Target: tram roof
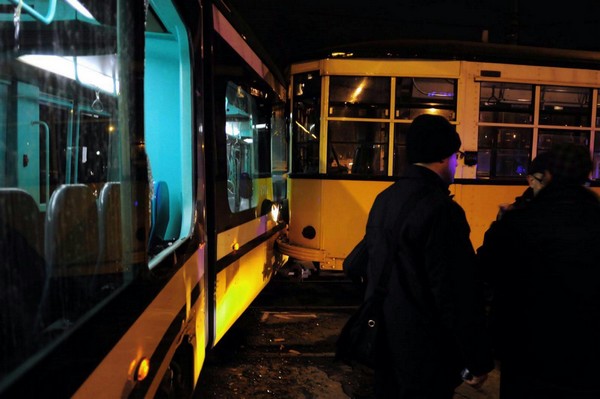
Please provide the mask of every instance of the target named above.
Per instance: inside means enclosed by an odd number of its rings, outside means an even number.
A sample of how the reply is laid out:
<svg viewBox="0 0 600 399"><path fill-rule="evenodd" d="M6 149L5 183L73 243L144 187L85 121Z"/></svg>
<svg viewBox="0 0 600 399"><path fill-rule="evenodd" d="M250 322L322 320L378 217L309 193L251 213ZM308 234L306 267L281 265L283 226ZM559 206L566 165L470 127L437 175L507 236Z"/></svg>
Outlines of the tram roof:
<svg viewBox="0 0 600 399"><path fill-rule="evenodd" d="M594 69L600 69L600 52L503 44L449 40L389 40L383 41L363 42L333 47L316 51L307 56L306 62L311 59L334 58L380 59L458 60L547 66Z"/></svg>

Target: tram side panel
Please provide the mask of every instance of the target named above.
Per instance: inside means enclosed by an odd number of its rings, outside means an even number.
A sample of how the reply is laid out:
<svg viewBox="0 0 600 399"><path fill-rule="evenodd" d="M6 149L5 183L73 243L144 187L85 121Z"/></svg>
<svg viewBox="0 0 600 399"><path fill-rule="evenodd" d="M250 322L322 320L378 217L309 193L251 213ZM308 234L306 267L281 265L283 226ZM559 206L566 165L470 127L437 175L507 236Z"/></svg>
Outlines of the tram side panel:
<svg viewBox="0 0 600 399"><path fill-rule="evenodd" d="M283 164L288 159L286 146L272 144L284 134L284 108L285 90L274 74L240 33L236 31L220 11L212 7L213 31L208 35L214 57L207 70L214 103L206 109L212 115L208 137L211 153L209 163L213 169L209 181L213 181L213 199L214 225L209 226L209 242L215 246L209 253L208 307L210 327L208 342L209 348L217 344L223 336L270 280L281 261L274 251L275 242L285 226L270 212L274 207L278 209L280 205L274 195L273 170L288 169Z"/></svg>
<svg viewBox="0 0 600 399"><path fill-rule="evenodd" d="M210 1L195 4L188 15L170 0L119 1L88 4L91 16L81 14L66 3L57 3L56 12L45 16L25 5L18 22L22 35L11 36L2 53L0 82L0 216L2 289L0 295L8 305L2 311L2 354L0 365L0 397L34 397L49 390L63 397L126 396L185 396L198 381L206 350L215 344L214 321L220 338L269 280L280 257L274 253L274 243L283 227L261 210L274 202L268 150L269 136L285 123L270 120L274 106L256 120L253 112L235 113L244 107L237 87L246 89L247 98L286 98L274 85L273 75L260 65L252 77L261 87L250 83L230 88L231 126L245 118L250 134L226 138L228 125L210 134L203 124L204 106L213 100L203 89L202 63L214 61L202 57L202 43L187 40L200 38L198 26L223 27L222 35L240 35ZM207 208L205 195L217 189L205 182L204 142L218 137L232 150L231 169L233 195L224 194L223 203L235 211L216 214L216 208ZM243 49L229 72L257 64L257 55ZM0 13L0 24L14 29L13 13ZM228 249L212 259L210 252L223 241ZM200 21L200 8L216 17ZM226 98L214 106L225 115ZM245 158L248 171L237 168ZM53 63L62 62L59 74ZM228 217L239 211L243 218ZM209 235L217 230L227 236ZM39 45L47 50L40 56ZM32 303L21 303L26 296Z"/></svg>
<svg viewBox="0 0 600 399"><path fill-rule="evenodd" d="M326 270L342 270L344 259L365 234L366 222L369 210L377 194L392 183L383 181L366 183L359 180L345 180L319 179L295 177L290 179L291 191L290 196L291 200L290 211L289 244L283 246L292 258L299 260L318 262L321 269Z"/></svg>

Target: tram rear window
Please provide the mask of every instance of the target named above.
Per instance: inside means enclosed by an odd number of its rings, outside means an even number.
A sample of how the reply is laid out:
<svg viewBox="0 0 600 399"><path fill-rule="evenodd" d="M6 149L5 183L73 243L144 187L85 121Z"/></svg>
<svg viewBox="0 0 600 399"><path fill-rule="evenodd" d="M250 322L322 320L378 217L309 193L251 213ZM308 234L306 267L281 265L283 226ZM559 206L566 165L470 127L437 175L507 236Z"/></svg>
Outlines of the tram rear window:
<svg viewBox="0 0 600 399"><path fill-rule="evenodd" d="M453 79L427 78L405 77L398 77L396 87L395 118L400 119L408 119L412 120L421 114L425 113L429 113L431 109L435 109L437 114L445 116L449 121L456 121L456 106L457 80Z"/></svg>

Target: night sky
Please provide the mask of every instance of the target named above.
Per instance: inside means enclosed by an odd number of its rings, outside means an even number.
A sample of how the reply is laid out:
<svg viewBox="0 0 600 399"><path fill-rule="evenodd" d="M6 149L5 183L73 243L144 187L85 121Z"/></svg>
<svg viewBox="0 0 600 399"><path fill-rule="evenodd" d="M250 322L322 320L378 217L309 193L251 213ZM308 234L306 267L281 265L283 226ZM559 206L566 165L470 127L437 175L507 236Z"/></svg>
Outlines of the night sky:
<svg viewBox="0 0 600 399"><path fill-rule="evenodd" d="M482 41L483 32L487 31L488 42L495 44L513 44L528 46L600 51L600 0L571 0L558 7L553 2L536 0L445 0L387 0L352 1L330 0L227 0L241 15L278 65L285 68L290 62L306 59L314 50L364 41L399 39L421 39Z"/></svg>

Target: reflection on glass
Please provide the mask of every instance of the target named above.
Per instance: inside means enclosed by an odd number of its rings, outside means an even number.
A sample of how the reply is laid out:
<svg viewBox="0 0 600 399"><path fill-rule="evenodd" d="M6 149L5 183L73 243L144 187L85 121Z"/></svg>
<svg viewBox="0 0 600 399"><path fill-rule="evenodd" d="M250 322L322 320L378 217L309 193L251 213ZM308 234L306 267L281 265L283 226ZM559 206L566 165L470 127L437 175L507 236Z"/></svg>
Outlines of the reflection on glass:
<svg viewBox="0 0 600 399"><path fill-rule="evenodd" d="M386 77L359 77L331 76L330 81L329 104L329 117L375 118L389 118L390 89L390 79Z"/></svg>
<svg viewBox="0 0 600 399"><path fill-rule="evenodd" d="M3 36L3 56L0 62L0 160L0 303L0 386L20 366L27 363L37 352L67 336L82 319L88 316L132 278L133 270L125 260L132 250L123 236L121 225L123 214L133 223L138 223L129 207L121 206L122 164L131 162L118 154L129 154L129 148L121 148L130 138L121 139L118 121L120 94L117 63L120 57L115 21L116 3L107 0L90 12L64 5L46 13L44 3L38 12L24 3L18 20L2 20L4 31L17 33Z"/></svg>
<svg viewBox="0 0 600 399"><path fill-rule="evenodd" d="M393 175L396 176L402 175L408 165L408 160L406 152L406 138L409 126L409 124L404 124L396 123L394 129L394 171Z"/></svg>
<svg viewBox="0 0 600 399"><path fill-rule="evenodd" d="M457 105L456 101L457 85L457 79L425 78L404 77L396 79L396 99L395 118L412 120L424 113L444 115L449 121L455 121Z"/></svg>
<svg viewBox="0 0 600 399"><path fill-rule="evenodd" d="M364 175L387 175L387 159L389 130L387 123L353 122L330 121L328 125L329 141L327 173L344 173Z"/></svg>
<svg viewBox="0 0 600 399"><path fill-rule="evenodd" d="M295 173L305 174L318 173L319 161L319 141L320 135L319 131L320 113L321 79L317 71L294 75L293 110L292 136L294 143L292 157L292 172Z"/></svg>
<svg viewBox="0 0 600 399"><path fill-rule="evenodd" d="M594 141L593 165L592 176L593 179L600 179L600 134L596 133Z"/></svg>
<svg viewBox="0 0 600 399"><path fill-rule="evenodd" d="M482 122L507 123L529 124L533 123L533 117L534 109L533 104L534 90L534 86L529 84L522 84L499 82L482 82L480 88L480 109L479 120Z"/></svg>
<svg viewBox="0 0 600 399"><path fill-rule="evenodd" d="M589 147L589 141L590 133L586 131L552 130L546 129L540 129L538 136L538 152L547 151L557 144L568 143L572 143Z"/></svg>
<svg viewBox="0 0 600 399"><path fill-rule="evenodd" d="M494 177L517 177L525 175L530 157L533 129L523 128L491 127L479 127L478 140L478 153L477 176L481 178Z"/></svg>
<svg viewBox="0 0 600 399"><path fill-rule="evenodd" d="M540 125L547 125L572 126L590 126L591 118L591 105L592 89L588 88L582 88L558 86L541 86L540 111Z"/></svg>
<svg viewBox="0 0 600 399"><path fill-rule="evenodd" d="M255 166L257 162L258 154L257 150L259 131L256 102L254 98L240 86L229 81L227 88L225 106L226 110L227 160L227 184L229 207L232 212L239 212L256 206L256 199L253 194L253 186L252 179L255 174Z"/></svg>

